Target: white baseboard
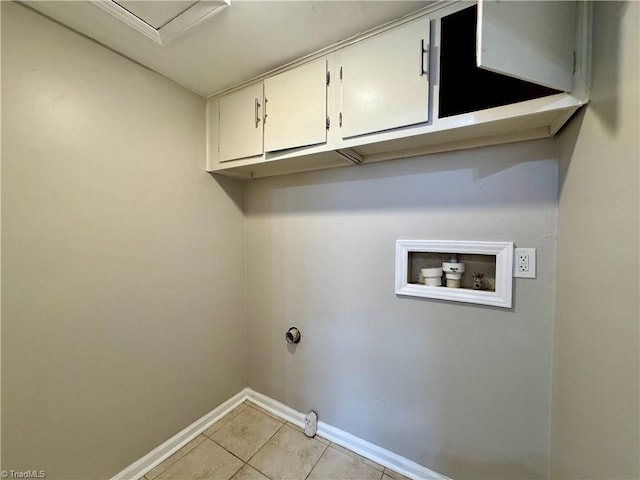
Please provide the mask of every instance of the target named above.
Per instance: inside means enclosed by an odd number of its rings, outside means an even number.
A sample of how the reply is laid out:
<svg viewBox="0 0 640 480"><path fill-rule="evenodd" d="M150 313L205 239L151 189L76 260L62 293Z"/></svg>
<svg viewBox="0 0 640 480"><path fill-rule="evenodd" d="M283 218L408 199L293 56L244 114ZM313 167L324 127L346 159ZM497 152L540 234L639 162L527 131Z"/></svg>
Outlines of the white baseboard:
<svg viewBox="0 0 640 480"><path fill-rule="evenodd" d="M165 442L111 478L111 480L137 480L200 434L236 407L247 399L249 389L245 388L240 392L182 430Z"/></svg>
<svg viewBox="0 0 640 480"><path fill-rule="evenodd" d="M111 480L137 480L205 430L244 401L248 400L275 415L300 427L304 427L304 414L293 409L265 395L254 391L246 388L204 416L187 427L155 449L114 476ZM320 421L319 420L317 433L328 440L352 451L377 463L415 480L452 480L447 477L383 448L359 438L349 433Z"/></svg>
<svg viewBox="0 0 640 480"><path fill-rule="evenodd" d="M344 447L364 457L399 473L415 480L451 480L450 478L436 472L408 459L381 447L364 440L340 429L319 421L318 424L318 434L334 443Z"/></svg>

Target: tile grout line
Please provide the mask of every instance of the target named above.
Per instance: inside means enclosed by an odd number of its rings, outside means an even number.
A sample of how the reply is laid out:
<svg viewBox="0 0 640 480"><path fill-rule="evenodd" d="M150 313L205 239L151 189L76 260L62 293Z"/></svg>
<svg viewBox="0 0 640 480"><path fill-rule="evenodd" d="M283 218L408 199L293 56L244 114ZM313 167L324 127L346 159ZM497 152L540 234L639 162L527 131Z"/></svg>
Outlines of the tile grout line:
<svg viewBox="0 0 640 480"><path fill-rule="evenodd" d="M210 436L206 435L206 431L201 433L204 437L212 442L242 462L242 464L238 470L233 473L229 479L236 475L248 462L246 462L235 454L219 443ZM227 422L219 428L221 429L225 426L241 413L242 413L243 409L239 409L239 411L229 418ZM214 434L218 432L218 428ZM244 403L239 404L244 406ZM238 411L238 408L234 409ZM183 459L186 455L182 457ZM188 452L191 453L191 450Z"/></svg>
<svg viewBox="0 0 640 480"><path fill-rule="evenodd" d="M319 457L312 467L309 472L305 477L304 480L307 480L308 478L315 468L320 461L323 456L326 452L329 447L331 442L327 443L329 444L326 444L324 449Z"/></svg>
<svg viewBox="0 0 640 480"><path fill-rule="evenodd" d="M241 461L242 465L229 477L229 480L239 472L247 463L239 457L211 438L203 434L205 438L209 440L230 454L234 457Z"/></svg>
<svg viewBox="0 0 640 480"><path fill-rule="evenodd" d="M241 466L229 477L229 480L230 480L243 468L244 468L245 463L243 462Z"/></svg>
<svg viewBox="0 0 640 480"><path fill-rule="evenodd" d="M263 444L262 445L247 461L247 464L258 454L277 433L287 424L283 423ZM253 465L251 465L254 469Z"/></svg>
<svg viewBox="0 0 640 480"><path fill-rule="evenodd" d="M232 452L212 438L208 436L203 432L202 434L208 439L241 461L243 464L230 478L237 474L240 469L247 465L260 473L271 480L268 476L249 463L252 458L279 432L286 423L280 419L276 419L282 424L278 428L258 449L247 461L245 461ZM276 420L273 416L267 414L253 407L242 402L241 405L245 405L245 408L251 408L255 411L270 418ZM226 424L222 426L221 425L220 429L224 428L225 425L231 421L242 412L241 411L232 416ZM218 432L218 429L214 434Z"/></svg>
<svg viewBox="0 0 640 480"><path fill-rule="evenodd" d="M210 427L204 431L200 434L213 441L213 438L205 433L208 431L214 426L219 423L223 420L226 420L225 424L220 426L212 435L214 435L228 423L241 413L242 413L243 409L238 407L245 405L242 403L231 412L220 419ZM228 416L236 410L240 410L233 414L231 417Z"/></svg>
<svg viewBox="0 0 640 480"><path fill-rule="evenodd" d="M254 469L267 478L267 479L272 480L267 474L259 469L255 466L249 463L267 444L286 424L286 422L284 422L265 443L254 453L246 463L249 466Z"/></svg>
<svg viewBox="0 0 640 480"><path fill-rule="evenodd" d="M198 443L191 448L186 451L183 455L175 459L175 461L168 465L151 478L147 476L150 472L154 470L172 458L182 449L194 442L200 435L198 435L186 444L173 454L167 458L143 476L145 480L153 480L158 478L177 463L190 454L199 446L203 443L204 440ZM209 438L202 434L201 433L205 438Z"/></svg>
<svg viewBox="0 0 640 480"><path fill-rule="evenodd" d="M221 448L239 460L243 463L249 463L247 462L246 462L241 458L213 439L212 439L208 437L206 438L208 439Z"/></svg>
<svg viewBox="0 0 640 480"><path fill-rule="evenodd" d="M273 480L267 474L260 470L256 467L247 463L248 466L252 468L258 472L266 478L270 480Z"/></svg>

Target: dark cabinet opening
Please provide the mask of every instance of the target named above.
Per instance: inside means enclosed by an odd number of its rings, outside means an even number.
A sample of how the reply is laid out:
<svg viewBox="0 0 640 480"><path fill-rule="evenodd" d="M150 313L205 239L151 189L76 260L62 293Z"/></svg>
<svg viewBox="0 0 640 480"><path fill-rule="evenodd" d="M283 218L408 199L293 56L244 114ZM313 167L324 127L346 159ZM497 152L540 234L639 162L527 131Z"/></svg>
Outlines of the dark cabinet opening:
<svg viewBox="0 0 640 480"><path fill-rule="evenodd" d="M441 118L519 102L556 94L561 92L553 89L482 69L476 66L476 46L477 6L473 6L447 16L441 19L439 117Z"/></svg>

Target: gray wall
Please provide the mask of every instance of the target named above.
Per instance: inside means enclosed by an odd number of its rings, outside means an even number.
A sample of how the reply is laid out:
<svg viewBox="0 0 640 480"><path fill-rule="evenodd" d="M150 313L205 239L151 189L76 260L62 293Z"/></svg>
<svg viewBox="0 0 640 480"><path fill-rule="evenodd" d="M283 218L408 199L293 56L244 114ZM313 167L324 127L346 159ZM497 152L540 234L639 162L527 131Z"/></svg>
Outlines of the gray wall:
<svg viewBox="0 0 640 480"><path fill-rule="evenodd" d="M249 386L300 411L316 410L322 420L456 479L543 478L547 475L557 201L556 144L550 139L356 167L251 181L246 192L249 349ZM395 296L394 291L395 239L513 240L518 245L538 248L538 279L515 279L513 310ZM287 348L283 335L290 324L302 329L302 341L295 350Z"/></svg>
<svg viewBox="0 0 640 480"><path fill-rule="evenodd" d="M595 6L592 99L585 113L579 116L558 139L561 145L556 318L555 335L551 477L577 479L640 479L640 424L639 291L639 222L640 126L639 3L597 2Z"/></svg>
<svg viewBox="0 0 640 480"><path fill-rule="evenodd" d="M122 469L246 386L243 344L244 329L243 250L244 226L241 189L231 184L219 184L204 172L204 101L171 82L18 5L2 1L2 380L2 468L7 469L47 469L47 478L107 478Z"/></svg>

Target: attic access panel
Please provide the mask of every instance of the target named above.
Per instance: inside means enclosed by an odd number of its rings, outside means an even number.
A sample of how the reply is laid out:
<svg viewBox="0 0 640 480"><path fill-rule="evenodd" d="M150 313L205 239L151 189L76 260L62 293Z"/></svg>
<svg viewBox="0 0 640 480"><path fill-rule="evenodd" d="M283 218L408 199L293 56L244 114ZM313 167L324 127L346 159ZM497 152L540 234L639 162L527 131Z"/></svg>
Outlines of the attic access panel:
<svg viewBox="0 0 640 480"><path fill-rule="evenodd" d="M177 1L167 0L169 1L156 2L133 0L112 0L151 26L157 29L162 27L197 3L197 1Z"/></svg>
<svg viewBox="0 0 640 480"><path fill-rule="evenodd" d="M105 0L90 0L93 4L112 15L127 25L162 46L166 45L173 39L183 34L190 29L213 16L229 5L231 0L174 0L161 2L155 1Z"/></svg>
<svg viewBox="0 0 640 480"><path fill-rule="evenodd" d="M478 7L474 6L441 18L439 118L447 117L530 100L556 94L562 92L550 88L479 68L476 63L476 36Z"/></svg>

